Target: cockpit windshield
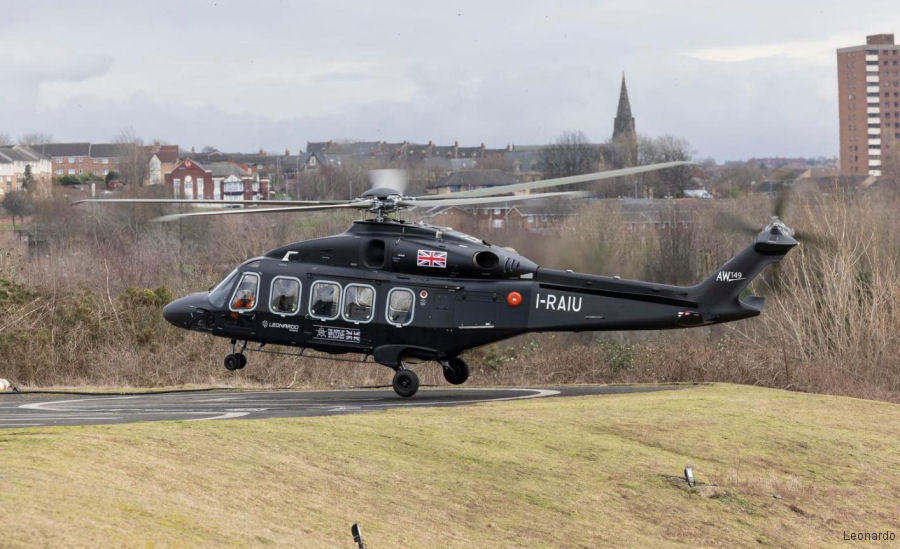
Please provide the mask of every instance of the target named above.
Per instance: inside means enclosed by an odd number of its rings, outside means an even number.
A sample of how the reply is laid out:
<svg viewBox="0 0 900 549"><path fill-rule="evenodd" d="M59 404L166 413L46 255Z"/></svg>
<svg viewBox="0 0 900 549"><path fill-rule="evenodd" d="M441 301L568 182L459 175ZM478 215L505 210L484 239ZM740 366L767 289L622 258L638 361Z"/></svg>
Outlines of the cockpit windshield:
<svg viewBox="0 0 900 549"><path fill-rule="evenodd" d="M216 308L223 308L229 295L232 286L238 272L237 268L210 291L209 296L210 304Z"/></svg>

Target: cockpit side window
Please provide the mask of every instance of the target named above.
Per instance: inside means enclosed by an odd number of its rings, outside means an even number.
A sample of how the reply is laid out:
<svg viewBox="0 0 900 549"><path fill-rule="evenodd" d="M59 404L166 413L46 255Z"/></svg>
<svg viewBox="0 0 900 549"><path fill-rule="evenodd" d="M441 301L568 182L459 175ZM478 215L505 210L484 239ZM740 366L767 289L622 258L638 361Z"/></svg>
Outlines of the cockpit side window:
<svg viewBox="0 0 900 549"><path fill-rule="evenodd" d="M301 284L298 279L291 277L276 276L272 281L270 295L270 309L272 313L283 315L294 315L300 310L300 296Z"/></svg>
<svg viewBox="0 0 900 549"><path fill-rule="evenodd" d="M343 305L343 319L349 322L360 323L366 323L371 321L374 315L375 290L372 286L360 284L348 284L344 290Z"/></svg>
<svg viewBox="0 0 900 549"><path fill-rule="evenodd" d="M255 273L244 273L233 295L229 306L232 311L239 312L244 312L256 309L259 284L259 276Z"/></svg>
<svg viewBox="0 0 900 549"><path fill-rule="evenodd" d="M311 317L323 320L334 320L339 316L340 312L341 287L339 283L328 281L317 281L312 284L310 291L309 312Z"/></svg>
<svg viewBox="0 0 900 549"><path fill-rule="evenodd" d="M210 291L208 298L212 306L219 309L224 307L233 283L238 273L237 269L235 269Z"/></svg>
<svg viewBox="0 0 900 549"><path fill-rule="evenodd" d="M411 289L403 288L393 288L388 294L386 313L386 318L387 322L398 327L407 325L412 322L414 311L414 295Z"/></svg>

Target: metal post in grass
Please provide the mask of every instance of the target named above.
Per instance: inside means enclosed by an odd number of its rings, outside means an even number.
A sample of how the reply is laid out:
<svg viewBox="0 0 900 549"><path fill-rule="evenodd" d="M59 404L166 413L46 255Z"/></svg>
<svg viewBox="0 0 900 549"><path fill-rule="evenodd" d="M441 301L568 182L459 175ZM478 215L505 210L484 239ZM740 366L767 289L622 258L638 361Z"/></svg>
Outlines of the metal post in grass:
<svg viewBox="0 0 900 549"><path fill-rule="evenodd" d="M367 549L361 533L361 529L358 523L354 523L351 528L351 532L353 536L354 542L358 544L358 549Z"/></svg>

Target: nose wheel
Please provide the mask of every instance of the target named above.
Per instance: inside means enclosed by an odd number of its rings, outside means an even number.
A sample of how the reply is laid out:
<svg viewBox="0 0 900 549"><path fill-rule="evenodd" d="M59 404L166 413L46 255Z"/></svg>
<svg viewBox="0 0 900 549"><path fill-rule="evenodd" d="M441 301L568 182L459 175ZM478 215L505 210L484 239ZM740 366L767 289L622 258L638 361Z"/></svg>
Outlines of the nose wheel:
<svg viewBox="0 0 900 549"><path fill-rule="evenodd" d="M402 367L394 374L392 385L395 392L400 396L406 398L412 397L417 391L419 387L419 381L418 377L414 371Z"/></svg>

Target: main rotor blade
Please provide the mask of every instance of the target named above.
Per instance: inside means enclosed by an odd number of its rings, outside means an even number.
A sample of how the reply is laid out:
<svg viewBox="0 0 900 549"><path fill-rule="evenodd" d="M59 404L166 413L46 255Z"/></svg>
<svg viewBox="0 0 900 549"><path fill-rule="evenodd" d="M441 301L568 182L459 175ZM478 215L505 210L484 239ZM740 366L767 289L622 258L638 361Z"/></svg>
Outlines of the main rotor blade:
<svg viewBox="0 0 900 549"><path fill-rule="evenodd" d="M109 199L82 199L72 202L73 205L84 203L115 203L138 204L216 204L225 206L230 205L262 205L266 206L275 205L326 205L347 203L349 201L343 200L310 201L300 200L232 200L210 199L124 199L113 198Z"/></svg>
<svg viewBox="0 0 900 549"><path fill-rule="evenodd" d="M716 225L724 229L756 235L762 230L763 226L759 224L754 224L730 212L718 212L716 219Z"/></svg>
<svg viewBox="0 0 900 549"><path fill-rule="evenodd" d="M156 222L167 222L189 217L221 215L231 215L252 214L273 213L307 211L320 211L338 209L368 209L372 204L372 200L363 200L349 203L304 206L298 206L278 208L249 208L194 212L173 214L161 216L153 219Z"/></svg>
<svg viewBox="0 0 900 549"><path fill-rule="evenodd" d="M427 199L434 200L444 200L460 198L469 198L491 196L528 190L534 190L613 178L660 170L692 163L684 161L668 162L592 173L523 183L512 184L480 189L447 193L439 195L426 195Z"/></svg>
<svg viewBox="0 0 900 549"><path fill-rule="evenodd" d="M838 246L837 240L831 236L818 233L813 233L806 231L794 230L793 237L802 243L830 250L835 250Z"/></svg>
<svg viewBox="0 0 900 549"><path fill-rule="evenodd" d="M557 192L522 195L492 197L470 198L459 198L448 200L416 199L403 199L398 204L405 207L426 207L435 206L442 207L471 205L512 202L517 202L554 197L583 198L587 193L580 191L562 191Z"/></svg>
<svg viewBox="0 0 900 549"><path fill-rule="evenodd" d="M783 183L776 195L773 206L773 215L779 218L784 218L788 204L792 197L792 188Z"/></svg>

